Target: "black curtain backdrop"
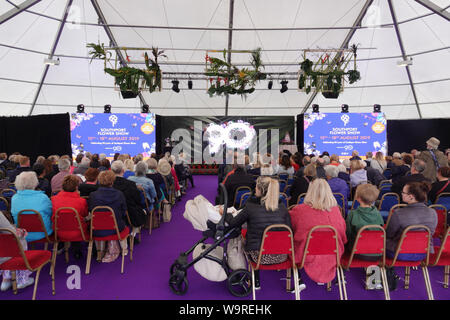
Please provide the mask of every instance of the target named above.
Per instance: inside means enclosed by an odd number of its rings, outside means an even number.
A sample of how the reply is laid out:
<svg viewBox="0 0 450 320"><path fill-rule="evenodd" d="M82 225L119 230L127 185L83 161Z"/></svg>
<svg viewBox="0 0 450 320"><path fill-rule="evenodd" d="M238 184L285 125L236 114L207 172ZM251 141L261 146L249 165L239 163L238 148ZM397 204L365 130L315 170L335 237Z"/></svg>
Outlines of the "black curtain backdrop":
<svg viewBox="0 0 450 320"><path fill-rule="evenodd" d="M25 117L0 117L0 152L6 152L8 156L14 152L18 152L29 157L33 163L37 156L42 155L46 157L53 154L60 155L71 155L70 118L69 112L65 114L59 114L41 115Z"/></svg>
<svg viewBox="0 0 450 320"><path fill-rule="evenodd" d="M388 154L391 155L395 152L409 152L413 149L416 149L420 151L426 149L426 141L431 137L437 137L440 141L439 149L442 151L450 147L450 119L422 119L420 120L387 120L387 136ZM304 149L303 140L304 127L303 123L304 115L300 113L297 117L297 143L299 152L303 153Z"/></svg>
<svg viewBox="0 0 450 320"><path fill-rule="evenodd" d="M388 151L389 155L391 155L395 152L409 152L413 149L416 149L420 151L426 149L426 142L430 137L434 137L440 140L439 150L443 151L450 147L450 119L423 119L421 120L387 120L387 127Z"/></svg>

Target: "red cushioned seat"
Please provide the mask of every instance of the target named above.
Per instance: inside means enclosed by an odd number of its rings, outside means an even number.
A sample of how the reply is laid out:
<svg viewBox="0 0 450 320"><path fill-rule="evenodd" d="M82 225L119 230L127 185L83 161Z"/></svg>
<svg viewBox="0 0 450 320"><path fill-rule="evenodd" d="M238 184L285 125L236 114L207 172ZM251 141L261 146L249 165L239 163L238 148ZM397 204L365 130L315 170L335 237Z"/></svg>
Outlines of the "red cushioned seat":
<svg viewBox="0 0 450 320"><path fill-rule="evenodd" d="M260 264L259 268L257 269L262 270L282 270L292 268L292 262L288 257L288 260L284 262L277 264L272 264L268 265ZM256 263L252 261L249 261L253 268L256 268Z"/></svg>
<svg viewBox="0 0 450 320"><path fill-rule="evenodd" d="M51 260L51 252L46 250L31 250L29 251L24 251L25 255L28 260L29 264L32 269L36 269L43 264ZM14 257L0 265L0 270L27 270L24 260L21 256L19 257Z"/></svg>

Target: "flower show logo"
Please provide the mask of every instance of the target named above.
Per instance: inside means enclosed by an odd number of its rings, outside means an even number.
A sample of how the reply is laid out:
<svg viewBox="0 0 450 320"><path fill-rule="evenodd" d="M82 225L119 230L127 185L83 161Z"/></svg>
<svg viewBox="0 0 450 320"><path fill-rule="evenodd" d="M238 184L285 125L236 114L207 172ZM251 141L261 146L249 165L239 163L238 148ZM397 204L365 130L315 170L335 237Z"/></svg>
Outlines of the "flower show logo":
<svg viewBox="0 0 450 320"><path fill-rule="evenodd" d="M149 123L145 123L140 127L141 131L145 134L151 134L154 130L154 126Z"/></svg>
<svg viewBox="0 0 450 320"><path fill-rule="evenodd" d="M380 122L376 122L372 125L372 129L375 133L379 134L382 133L385 129L385 125Z"/></svg>
<svg viewBox="0 0 450 320"><path fill-rule="evenodd" d="M111 122L113 127L115 126L115 125L118 121L118 117L116 115L112 115L108 118L110 122Z"/></svg>
<svg viewBox="0 0 450 320"><path fill-rule="evenodd" d="M342 122L343 121L344 125L345 127L350 120L350 117L346 114L343 114L341 117Z"/></svg>

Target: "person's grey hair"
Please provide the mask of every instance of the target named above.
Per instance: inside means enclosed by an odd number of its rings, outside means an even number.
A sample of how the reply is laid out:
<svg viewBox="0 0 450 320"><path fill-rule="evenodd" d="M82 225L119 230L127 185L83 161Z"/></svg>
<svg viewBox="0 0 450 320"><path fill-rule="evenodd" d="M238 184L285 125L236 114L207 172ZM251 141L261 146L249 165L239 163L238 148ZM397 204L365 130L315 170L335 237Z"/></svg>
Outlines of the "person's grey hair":
<svg viewBox="0 0 450 320"><path fill-rule="evenodd" d="M26 171L19 174L16 178L15 183L16 189L20 191L25 190L34 190L39 184L39 182L36 173L33 171Z"/></svg>
<svg viewBox="0 0 450 320"><path fill-rule="evenodd" d="M111 170L116 174L120 174L124 169L125 168L124 164L121 160L117 160L113 162L111 166Z"/></svg>
<svg viewBox="0 0 450 320"><path fill-rule="evenodd" d="M415 170L420 173L421 173L425 170L426 166L426 163L424 161L417 159L413 162L412 166L416 169Z"/></svg>
<svg viewBox="0 0 450 320"><path fill-rule="evenodd" d="M60 171L68 171L70 168L71 163L70 162L68 159L62 158L64 159L59 159L58 162L58 167Z"/></svg>
<svg viewBox="0 0 450 320"><path fill-rule="evenodd" d="M344 159L342 163L347 169L350 168L350 160L348 159Z"/></svg>
<svg viewBox="0 0 450 320"><path fill-rule="evenodd" d="M332 178L334 178L338 177L338 175L339 171L337 167L333 165L326 165L324 168L326 175Z"/></svg>
<svg viewBox="0 0 450 320"><path fill-rule="evenodd" d="M99 160L101 160L105 158L106 158L106 154L102 153L99 155Z"/></svg>
<svg viewBox="0 0 450 320"><path fill-rule="evenodd" d="M147 162L141 161L136 165L135 170L136 177L137 176L145 176L147 172L148 168Z"/></svg>
<svg viewBox="0 0 450 320"><path fill-rule="evenodd" d="M337 166L338 172L342 172L347 173L347 169L346 168L343 164L340 164Z"/></svg>
<svg viewBox="0 0 450 320"><path fill-rule="evenodd" d="M90 159L86 157L83 157L80 164L80 167L84 167L88 168L90 164Z"/></svg>
<svg viewBox="0 0 450 320"><path fill-rule="evenodd" d="M325 155L325 156L322 157L322 158L324 161L324 165L329 165L330 163L330 157L329 157Z"/></svg>
<svg viewBox="0 0 450 320"><path fill-rule="evenodd" d="M393 154L393 158L403 159L402 158L402 157L400 153L398 152L394 152Z"/></svg>

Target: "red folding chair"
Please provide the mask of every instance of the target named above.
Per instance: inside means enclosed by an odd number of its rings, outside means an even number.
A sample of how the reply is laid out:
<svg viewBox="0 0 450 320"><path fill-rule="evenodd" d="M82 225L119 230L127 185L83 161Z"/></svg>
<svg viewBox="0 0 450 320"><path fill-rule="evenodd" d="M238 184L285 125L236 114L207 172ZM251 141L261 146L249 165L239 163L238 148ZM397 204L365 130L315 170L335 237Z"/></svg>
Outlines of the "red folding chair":
<svg viewBox="0 0 450 320"><path fill-rule="evenodd" d="M91 213L92 217L91 218L90 239L88 249L88 257L85 274L90 274L90 269L91 259L92 253L93 241L102 241L119 240L123 240L127 239L130 233L129 228L126 226L120 233L119 231L117 223L115 216L114 211L111 207L107 206L97 206L92 209ZM111 235L102 237L93 236L93 230L115 230L116 234ZM125 249L121 248L122 250L122 257L121 272L123 275L124 265ZM134 250L133 249L133 242L130 241L130 251ZM131 261L131 254L130 259Z"/></svg>
<svg viewBox="0 0 450 320"><path fill-rule="evenodd" d="M0 228L0 257L10 257L12 258L0 265L0 270L10 270L12 274L13 291L15 295L17 293L16 270L28 270L32 272L37 271L35 279L35 283L33 293L32 300L35 300L37 288L40 272L45 265L51 261L51 252L47 250L28 250L24 251L20 242L16 235L12 230L5 228ZM52 273L52 294L55 295L55 288L54 273Z"/></svg>
<svg viewBox="0 0 450 320"><path fill-rule="evenodd" d="M429 208L431 208L435 210L437 214L438 221L437 224L433 238L438 238L442 239L443 238L447 228L447 210L445 206L443 205L438 204L434 204L429 206Z"/></svg>
<svg viewBox="0 0 450 320"><path fill-rule="evenodd" d="M434 246L434 252L436 253L430 255L430 266L444 266L444 282L443 287L448 289L449 285L450 263L450 228L447 228L444 234L443 239L440 246Z"/></svg>
<svg viewBox="0 0 450 320"><path fill-rule="evenodd" d="M309 232L307 238L303 256L301 263L296 266L300 269L304 268L307 255L336 255L336 269L338 281L340 300L347 300L347 297L343 271L340 264L340 259L338 238L338 234L335 228L329 225L320 225L312 228ZM328 284L328 289L330 288L330 284Z"/></svg>
<svg viewBox="0 0 450 320"><path fill-rule="evenodd" d="M293 237L293 232L289 226L282 224L275 224L267 227L264 231L261 245L257 261L255 262L245 254L249 263L249 269L252 273L252 282L253 300L256 300L255 293L255 289L254 285L255 281L254 270L286 270L287 274L287 290L290 290L291 271L293 272L294 276L295 299L300 301L300 297L298 283L298 274L296 264L294 263L295 259ZM285 262L267 265L261 263L261 257L266 254L287 254L288 258ZM284 229L284 231L270 231L274 229ZM241 233L245 236L245 232Z"/></svg>
<svg viewBox="0 0 450 320"><path fill-rule="evenodd" d="M19 211L17 221L17 227L24 229L28 232L41 232L45 234L45 237L39 240L34 241L30 242L31 248L34 248L34 244L40 243L44 243L44 250L48 250L48 244L54 242L54 232L49 236L47 232L41 215L38 211L31 209L27 209Z"/></svg>
<svg viewBox="0 0 450 320"><path fill-rule="evenodd" d="M359 229L354 244L350 253L345 253L341 259L341 264L342 268L347 270L351 268L366 268L375 264L376 264L380 267L381 273L382 283L386 300L390 300L389 292L385 270L385 237L386 239L385 230L380 225L368 225ZM380 254L381 256L378 261L368 261L355 256L361 254Z"/></svg>
<svg viewBox="0 0 450 320"><path fill-rule="evenodd" d="M84 230L82 224L80 215L76 209L72 207L61 207L55 212L54 225L54 242L52 260L52 264L51 271L54 272L58 247L58 242L89 242L90 238L87 230ZM66 247L65 260L67 264L69 261L68 248Z"/></svg>
<svg viewBox="0 0 450 320"><path fill-rule="evenodd" d="M390 209L389 214L387 218L386 223L384 226L385 229L387 229L387 227L391 219L393 214L394 214L395 210L402 207L406 207L408 205L406 204L397 204L399 205L395 205Z"/></svg>
<svg viewBox="0 0 450 320"><path fill-rule="evenodd" d="M421 266L429 300L434 300L433 294L427 267L429 263L429 251L431 240L431 231L426 225L411 225L404 230L399 241L393 258L386 258L386 267L405 267L405 289L409 289L410 275L410 268ZM421 261L410 261L398 260L398 254L414 254L426 254L426 258Z"/></svg>

